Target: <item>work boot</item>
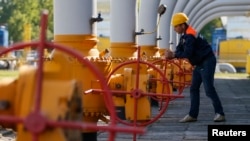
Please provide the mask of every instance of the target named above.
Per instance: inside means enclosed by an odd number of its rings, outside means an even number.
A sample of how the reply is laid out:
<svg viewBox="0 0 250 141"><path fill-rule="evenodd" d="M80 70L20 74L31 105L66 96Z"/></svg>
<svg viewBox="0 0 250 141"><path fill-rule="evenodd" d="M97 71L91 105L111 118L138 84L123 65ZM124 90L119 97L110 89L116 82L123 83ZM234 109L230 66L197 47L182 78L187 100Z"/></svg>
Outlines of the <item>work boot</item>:
<svg viewBox="0 0 250 141"><path fill-rule="evenodd" d="M182 119L178 121L181 123L189 122L193 122L197 121L197 118L194 118L189 115L187 115Z"/></svg>
<svg viewBox="0 0 250 141"><path fill-rule="evenodd" d="M225 116L217 113L216 114L214 118L214 122L221 122L225 121Z"/></svg>

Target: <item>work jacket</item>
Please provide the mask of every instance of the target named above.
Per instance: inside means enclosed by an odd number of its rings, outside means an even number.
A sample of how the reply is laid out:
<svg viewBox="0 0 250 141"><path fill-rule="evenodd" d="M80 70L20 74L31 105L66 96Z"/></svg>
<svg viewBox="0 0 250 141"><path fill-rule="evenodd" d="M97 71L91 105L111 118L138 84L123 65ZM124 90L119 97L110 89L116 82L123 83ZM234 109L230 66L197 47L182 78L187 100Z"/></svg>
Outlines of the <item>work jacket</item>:
<svg viewBox="0 0 250 141"><path fill-rule="evenodd" d="M196 38L196 31L189 25L186 31L180 38L180 40L176 48L175 54L175 58L187 58L189 61L193 66L198 65L199 65L207 58L214 55L214 54L210 45L204 38L199 35Z"/></svg>

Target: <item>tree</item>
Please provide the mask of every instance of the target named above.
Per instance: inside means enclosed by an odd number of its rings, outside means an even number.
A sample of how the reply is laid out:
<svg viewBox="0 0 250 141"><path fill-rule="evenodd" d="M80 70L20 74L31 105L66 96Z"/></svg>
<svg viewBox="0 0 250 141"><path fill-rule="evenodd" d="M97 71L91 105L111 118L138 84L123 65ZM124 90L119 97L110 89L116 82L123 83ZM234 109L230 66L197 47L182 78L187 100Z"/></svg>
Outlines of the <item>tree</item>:
<svg viewBox="0 0 250 141"><path fill-rule="evenodd" d="M203 27L200 33L206 38L209 43L213 42L212 41L212 33L215 28L223 27L223 26L222 22L220 18L217 18L211 21Z"/></svg>
<svg viewBox="0 0 250 141"><path fill-rule="evenodd" d="M6 25L8 20L11 15L13 8L11 4L11 3L6 0L0 0L0 24L2 25Z"/></svg>
<svg viewBox="0 0 250 141"><path fill-rule="evenodd" d="M8 38L14 41L12 42L18 42L23 41L24 37L23 33L25 33L24 30L25 30L24 26L28 24L29 25L31 26L31 38L32 40L36 40L39 38L40 28L41 11L44 9L48 9L50 11L49 15L48 26L48 38L51 39L53 38L53 11L53 1L51 0L0 0L0 6L1 8L0 13L1 15L0 19L0 23L3 24L7 25L7 26L9 33L10 38Z"/></svg>

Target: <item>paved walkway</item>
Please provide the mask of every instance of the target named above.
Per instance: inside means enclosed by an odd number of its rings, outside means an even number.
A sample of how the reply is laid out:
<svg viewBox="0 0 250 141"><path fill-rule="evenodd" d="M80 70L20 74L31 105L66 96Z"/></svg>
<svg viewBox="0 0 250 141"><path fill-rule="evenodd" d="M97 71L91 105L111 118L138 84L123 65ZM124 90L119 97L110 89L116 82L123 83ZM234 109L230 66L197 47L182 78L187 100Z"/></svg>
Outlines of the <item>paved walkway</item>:
<svg viewBox="0 0 250 141"><path fill-rule="evenodd" d="M207 141L208 130L208 125L250 125L250 79L220 78L215 78L215 85L222 102L226 116L226 122L217 123L213 122L214 113L212 105L210 99L206 97L202 86L201 91L201 98L200 113L197 122L187 123L178 123L179 119L186 115L189 109L189 89L186 89L183 94L186 98L180 98L170 102L167 112L156 122L147 127L147 132L143 135L137 136L136 141ZM116 141L133 141L133 135L121 135L119 134L116 139ZM98 137L98 141L107 141L105 133L101 133ZM153 111L157 113L157 108Z"/></svg>

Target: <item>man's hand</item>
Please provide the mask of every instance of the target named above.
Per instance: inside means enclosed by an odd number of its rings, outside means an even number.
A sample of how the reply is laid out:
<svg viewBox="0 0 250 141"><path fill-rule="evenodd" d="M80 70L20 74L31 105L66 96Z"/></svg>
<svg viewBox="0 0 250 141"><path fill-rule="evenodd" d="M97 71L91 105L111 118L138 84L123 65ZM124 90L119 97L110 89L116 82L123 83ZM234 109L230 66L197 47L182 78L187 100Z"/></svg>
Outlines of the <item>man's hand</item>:
<svg viewBox="0 0 250 141"><path fill-rule="evenodd" d="M165 55L166 59L173 59L174 57L174 52L173 52L170 50L166 50L166 51Z"/></svg>

